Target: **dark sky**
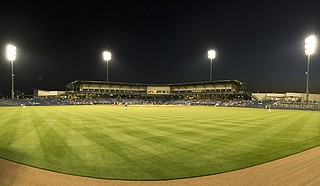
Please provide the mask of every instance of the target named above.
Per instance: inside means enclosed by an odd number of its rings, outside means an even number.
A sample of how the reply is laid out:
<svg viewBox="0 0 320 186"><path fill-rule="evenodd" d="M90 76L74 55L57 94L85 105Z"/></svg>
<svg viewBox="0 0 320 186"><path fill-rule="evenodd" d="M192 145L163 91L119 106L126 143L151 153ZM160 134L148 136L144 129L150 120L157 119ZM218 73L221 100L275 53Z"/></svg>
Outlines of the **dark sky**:
<svg viewBox="0 0 320 186"><path fill-rule="evenodd" d="M5 49L7 44L12 43L17 46L18 51L17 58L14 65L16 89L29 92L34 88L52 90L65 90L64 85L75 80L105 80L106 66L102 59L102 51L106 49L112 53L112 59L109 63L109 81L120 82L153 83L171 83L209 81L209 61L207 57L207 52L210 48L217 50L217 57L214 61L213 68L213 80L236 79L251 85L253 91L268 92L284 92L288 91L305 92L307 57L304 52L304 38L311 34L319 35L320 19L320 1L274 1L216 0L206 1L196 0L190 1L161 0L64 1L40 1L36 3L29 1L0 1L0 44L2 51L0 59L0 92L9 95L11 88L10 63L6 60ZM310 78L310 92L320 93L320 60L317 52L312 59Z"/></svg>

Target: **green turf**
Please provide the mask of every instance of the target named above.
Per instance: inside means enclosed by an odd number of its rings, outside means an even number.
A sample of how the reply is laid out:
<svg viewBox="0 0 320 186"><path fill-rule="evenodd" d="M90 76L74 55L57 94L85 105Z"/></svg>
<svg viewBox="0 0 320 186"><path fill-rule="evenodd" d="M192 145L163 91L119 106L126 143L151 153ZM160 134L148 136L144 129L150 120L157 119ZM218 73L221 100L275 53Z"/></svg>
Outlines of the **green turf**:
<svg viewBox="0 0 320 186"><path fill-rule="evenodd" d="M320 112L308 111L273 110L270 113L263 109L225 108L211 107L130 107L126 110L124 107L106 106L61 106L59 107L14 107L0 108L0 157L42 168L60 172L93 177L112 179L141 180L158 180L191 177L219 173L242 168L259 164L283 157L320 145Z"/></svg>

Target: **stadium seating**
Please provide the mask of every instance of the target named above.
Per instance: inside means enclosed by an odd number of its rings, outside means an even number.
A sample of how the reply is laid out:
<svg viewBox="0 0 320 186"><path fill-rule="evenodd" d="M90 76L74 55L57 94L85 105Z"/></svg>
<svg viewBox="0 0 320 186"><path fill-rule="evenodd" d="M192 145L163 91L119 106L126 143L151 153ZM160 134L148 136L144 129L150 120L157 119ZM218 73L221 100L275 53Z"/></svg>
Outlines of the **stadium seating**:
<svg viewBox="0 0 320 186"><path fill-rule="evenodd" d="M170 99L148 98L138 98L121 97L117 98L108 98L86 99L77 99L55 98L43 98L21 99L0 99L0 106L48 106L71 105L134 105L174 105L197 106L211 106L234 107L264 108L268 107L280 109L319 110L320 104L315 102L311 103L307 103L295 101L274 101L270 100L264 101L240 100L223 100L201 99L184 99L174 98Z"/></svg>

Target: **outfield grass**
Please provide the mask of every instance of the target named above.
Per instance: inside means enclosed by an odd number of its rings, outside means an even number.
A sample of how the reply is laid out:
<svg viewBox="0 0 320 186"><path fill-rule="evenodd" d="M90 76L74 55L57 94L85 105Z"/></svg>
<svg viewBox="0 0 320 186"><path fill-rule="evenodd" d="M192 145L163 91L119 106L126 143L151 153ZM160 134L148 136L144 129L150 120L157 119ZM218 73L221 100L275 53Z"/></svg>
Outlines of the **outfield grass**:
<svg viewBox="0 0 320 186"><path fill-rule="evenodd" d="M214 107L130 107L126 110L124 107L110 106L65 106L55 107L28 107L24 109L20 107L0 107L0 157L30 165L60 172L93 177L112 179L139 180L156 180L182 178L213 174L234 170L267 162L299 152L320 145L320 112L304 111L274 110L270 113L263 109L228 108Z"/></svg>

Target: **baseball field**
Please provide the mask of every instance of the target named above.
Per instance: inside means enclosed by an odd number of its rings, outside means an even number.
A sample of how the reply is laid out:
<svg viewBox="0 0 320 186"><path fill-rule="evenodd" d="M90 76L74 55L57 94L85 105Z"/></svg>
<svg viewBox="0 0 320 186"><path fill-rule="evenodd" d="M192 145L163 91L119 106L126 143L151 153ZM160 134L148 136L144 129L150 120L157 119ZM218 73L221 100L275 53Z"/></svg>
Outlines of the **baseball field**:
<svg viewBox="0 0 320 186"><path fill-rule="evenodd" d="M202 176L231 171L253 166L285 157L320 145L320 112L312 111L274 110L270 112L264 109L208 107L150 106L103 106L82 106L18 107L0 107L0 157L17 162L35 167L74 175L121 180L162 180Z"/></svg>

